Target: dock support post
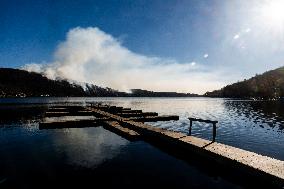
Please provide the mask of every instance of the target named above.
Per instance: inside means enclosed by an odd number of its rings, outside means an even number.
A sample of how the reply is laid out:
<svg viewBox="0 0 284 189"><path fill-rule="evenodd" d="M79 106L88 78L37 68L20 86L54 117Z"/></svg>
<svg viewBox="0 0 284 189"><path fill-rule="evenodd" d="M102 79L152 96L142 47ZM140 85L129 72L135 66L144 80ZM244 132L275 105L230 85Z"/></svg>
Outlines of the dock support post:
<svg viewBox="0 0 284 189"><path fill-rule="evenodd" d="M190 136L191 135L192 125L192 120L190 120L189 135Z"/></svg>
<svg viewBox="0 0 284 189"><path fill-rule="evenodd" d="M215 142L216 134L216 123L214 121L213 126L213 137L212 141Z"/></svg>

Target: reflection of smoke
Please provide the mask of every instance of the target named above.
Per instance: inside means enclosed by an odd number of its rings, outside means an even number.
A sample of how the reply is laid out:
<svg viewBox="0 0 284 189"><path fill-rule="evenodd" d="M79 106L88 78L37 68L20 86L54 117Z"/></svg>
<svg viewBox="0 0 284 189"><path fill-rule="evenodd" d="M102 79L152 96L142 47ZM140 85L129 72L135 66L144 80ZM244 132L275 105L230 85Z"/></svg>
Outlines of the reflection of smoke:
<svg viewBox="0 0 284 189"><path fill-rule="evenodd" d="M96 128L72 129L68 130L68 133L64 134L64 136L60 135L54 139L57 150L58 149L66 155L67 161L68 163L73 164L80 166L89 168L93 168L104 162L105 160L110 159L116 156L120 151L120 149L128 143L128 141L123 139L112 133L107 131L100 127Z"/></svg>
<svg viewBox="0 0 284 189"><path fill-rule="evenodd" d="M111 36L96 28L76 28L69 31L67 35L67 39L59 45L55 53L55 58L54 62L45 65L37 64L28 64L23 67L29 71L42 72L49 78L54 78L59 77L82 82L86 82L109 87L126 91L132 88L140 88L153 90L191 92L199 93L220 87L224 84L217 82L216 73L201 72L202 67L198 64L194 62L184 63L180 63L174 60L154 57L149 57L135 53L122 46L120 42Z"/></svg>

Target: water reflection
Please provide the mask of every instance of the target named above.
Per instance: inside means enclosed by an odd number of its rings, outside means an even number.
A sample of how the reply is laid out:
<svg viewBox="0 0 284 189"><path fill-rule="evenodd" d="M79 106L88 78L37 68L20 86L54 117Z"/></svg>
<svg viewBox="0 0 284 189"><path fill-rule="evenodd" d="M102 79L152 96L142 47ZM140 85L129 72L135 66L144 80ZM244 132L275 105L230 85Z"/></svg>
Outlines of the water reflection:
<svg viewBox="0 0 284 189"><path fill-rule="evenodd" d="M124 148L129 142L117 135L106 130L101 127L78 129L38 130L38 122L29 121L32 123L12 123L1 124L0 131L0 146L0 188L7 186L9 188L31 188L31 186L38 188L40 183L49 183L60 182L65 183L64 178L68 181L71 176L78 174L78 178L72 179L82 179L85 177L79 174L85 174L84 170L88 169L92 170L116 157Z"/></svg>
<svg viewBox="0 0 284 189"><path fill-rule="evenodd" d="M53 137L52 144L53 142L53 147L56 151L56 153L63 154L66 158L66 163L74 165L89 168L94 168L98 165L116 156L124 146L128 144L128 141L112 133L105 130L101 127L97 127L95 128L86 128L70 129L66 129L58 131Z"/></svg>
<svg viewBox="0 0 284 189"><path fill-rule="evenodd" d="M43 130L38 130L38 122L43 119L43 114L49 106L60 105L72 105L76 104L85 105L92 102L100 102L112 105L128 107L145 111L155 111L162 115L169 114L180 115L180 121L149 123L155 126L186 133L188 132L189 122L188 117L195 117L205 119L219 120L216 141L284 160L284 150L282 145L284 141L283 123L284 117L283 102L260 102L238 100L199 98L46 98L42 101L38 98L20 100L2 100L4 104L0 105L0 183L18 183L17 188L24 188L21 183L29 183L25 186L30 186L35 181L52 183L59 176L62 183L68 182L72 179L80 178L80 184L97 178L96 182L104 184L108 183L114 188L118 182L125 184L129 188L134 186L141 185L141 178L147 178L143 185L144 189L150 184L156 183L156 186L180 186L184 188L192 187L209 188L232 188L231 184L218 177L217 180L190 166L164 153L143 141L135 142L130 142L113 133L103 129L102 127ZM210 138L212 134L212 126L200 123L194 123L191 134L204 138ZM25 104L17 104L20 102Z"/></svg>
<svg viewBox="0 0 284 189"><path fill-rule="evenodd" d="M33 98L29 99L24 99L20 102L25 104L25 106L37 103L45 108L55 105L85 105L91 103L98 102L111 105L122 106L137 109L141 109L144 111L157 112L161 115L172 114L181 116L179 121L149 123L155 126L184 133L188 133L189 122L188 117L216 120L219 121L217 128L217 141L280 159L284 159L284 152L283 148L280 144L284 144L284 102L270 101L258 101L238 100L226 99L204 98L45 98L42 100L39 98ZM196 122L193 126L192 131L192 135L208 139L212 138L212 125L206 124ZM18 104L20 100L8 99L1 99L2 103ZM23 116L33 115L31 111L26 114L22 111L25 114L19 113L15 118ZM13 120L13 116L5 114L4 119ZM34 117L40 119L40 115Z"/></svg>

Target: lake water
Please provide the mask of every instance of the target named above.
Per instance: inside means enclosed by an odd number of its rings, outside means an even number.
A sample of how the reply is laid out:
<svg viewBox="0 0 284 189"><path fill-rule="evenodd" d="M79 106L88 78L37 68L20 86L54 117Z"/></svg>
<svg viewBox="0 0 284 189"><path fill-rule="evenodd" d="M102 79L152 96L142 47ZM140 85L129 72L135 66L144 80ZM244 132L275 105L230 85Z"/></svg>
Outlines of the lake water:
<svg viewBox="0 0 284 189"><path fill-rule="evenodd" d="M94 102L101 102L106 104L127 107L134 109L140 109L144 111L157 112L161 115L167 115L171 114L180 116L180 121L149 123L155 126L171 130L187 133L189 125L188 117L218 120L217 135L216 141L279 159L284 161L284 101L260 101L202 98L22 98L15 99L0 99L0 186L23 188L46 186L47 183L72 183L102 185L112 187L119 186L127 188L138 187L159 187L168 186L186 188L241 188L216 173L212 173L199 168L193 162L189 163L174 157L143 141L131 142L101 127L47 130L38 130L38 123L49 106L53 106L57 104L77 104L84 105ZM193 123L192 135L203 138L210 139L212 134L212 125Z"/></svg>

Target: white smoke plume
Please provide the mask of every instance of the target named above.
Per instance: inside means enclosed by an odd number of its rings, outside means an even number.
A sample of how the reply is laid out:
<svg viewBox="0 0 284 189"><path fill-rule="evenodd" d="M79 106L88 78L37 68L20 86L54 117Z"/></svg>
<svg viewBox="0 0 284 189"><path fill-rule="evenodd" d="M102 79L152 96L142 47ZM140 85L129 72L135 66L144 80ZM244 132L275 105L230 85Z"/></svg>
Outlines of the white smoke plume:
<svg viewBox="0 0 284 189"><path fill-rule="evenodd" d="M44 73L49 78L54 79L58 77L74 81L91 83L105 87L109 87L123 91L127 91L133 88L138 88L159 91L172 91L197 93L201 94L207 91L219 88L225 83L218 82L218 73L206 72L202 71L203 67L194 62L183 63L170 59L155 57L150 57L132 52L123 46L120 41L102 31L98 28L88 27L90 28L82 28L78 27L70 30L67 34L67 37L65 41L59 44L55 52L54 61L47 64L28 64L23 67L26 70Z"/></svg>

